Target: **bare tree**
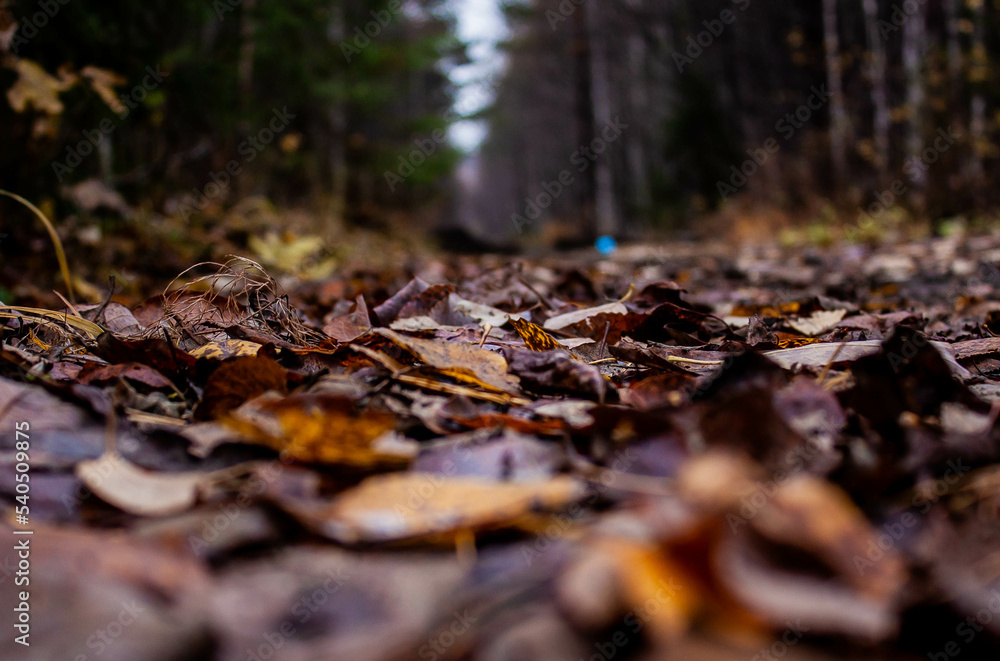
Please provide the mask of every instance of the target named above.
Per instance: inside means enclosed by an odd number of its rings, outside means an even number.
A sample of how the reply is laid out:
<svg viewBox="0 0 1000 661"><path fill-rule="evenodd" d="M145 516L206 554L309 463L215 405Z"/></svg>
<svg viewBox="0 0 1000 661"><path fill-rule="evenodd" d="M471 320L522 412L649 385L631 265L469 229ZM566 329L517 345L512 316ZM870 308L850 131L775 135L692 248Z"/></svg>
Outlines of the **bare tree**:
<svg viewBox="0 0 1000 661"><path fill-rule="evenodd" d="M977 189L983 184L985 177L983 155L986 139L986 116L987 104L983 89L990 82L987 48L985 41L985 14L984 1L967 3L973 14L972 54L968 77L973 91L970 104L969 137L972 148L968 168L969 180Z"/></svg>
<svg viewBox="0 0 1000 661"><path fill-rule="evenodd" d="M916 3L915 11L909 15L903 27L902 48L902 59L906 83L906 102L909 116L905 149L907 159L920 158L924 147L923 123L925 118L926 89L923 73L924 54L926 50L926 3ZM917 168L912 171L913 184L922 189L926 184L926 176L922 168Z"/></svg>
<svg viewBox="0 0 1000 661"><path fill-rule="evenodd" d="M879 15L879 0L863 0L868 48L866 73L871 91L871 100L874 111L873 124L873 137L875 161L879 185L885 185L888 180L888 175L890 140L890 115L887 90L886 51L883 39L878 25Z"/></svg>
<svg viewBox="0 0 1000 661"><path fill-rule="evenodd" d="M844 98L840 44L836 0L823 0L823 25L828 87L830 96L830 114L831 118L829 134L835 186L839 191L847 180L848 174L847 145L850 138L851 129Z"/></svg>
<svg viewBox="0 0 1000 661"><path fill-rule="evenodd" d="M598 5L584 4L580 9L586 18L590 58L592 119L594 134L599 134L603 126L612 121L612 104L608 62ZM597 235L620 235L622 228L615 191L611 154L606 152L598 157L594 163L595 175L595 227Z"/></svg>

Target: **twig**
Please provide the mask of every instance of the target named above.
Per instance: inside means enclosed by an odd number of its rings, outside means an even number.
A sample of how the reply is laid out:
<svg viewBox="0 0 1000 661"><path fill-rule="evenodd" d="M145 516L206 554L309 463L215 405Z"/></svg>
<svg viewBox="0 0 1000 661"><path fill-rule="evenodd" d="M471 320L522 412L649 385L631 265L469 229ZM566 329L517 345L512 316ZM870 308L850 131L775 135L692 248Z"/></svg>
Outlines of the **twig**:
<svg viewBox="0 0 1000 661"><path fill-rule="evenodd" d="M610 321L606 321L605 329L598 356L602 358L606 349L607 338L610 330ZM630 291L631 294L631 288Z"/></svg>
<svg viewBox="0 0 1000 661"><path fill-rule="evenodd" d="M710 366L716 366L723 365L725 361L717 360L700 360L676 356L669 356L665 359L669 362L672 362L697 365Z"/></svg>
<svg viewBox="0 0 1000 661"><path fill-rule="evenodd" d="M112 273L109 277L109 286L110 284L109 292L105 299L97 309L95 312L92 320L97 324L97 321L105 311L107 307L110 303L115 291L116 281L115 277Z"/></svg>
<svg viewBox="0 0 1000 661"><path fill-rule="evenodd" d="M817 385L823 386L824 379L846 344L848 340L845 340L837 347L829 362L824 367L817 379Z"/></svg>

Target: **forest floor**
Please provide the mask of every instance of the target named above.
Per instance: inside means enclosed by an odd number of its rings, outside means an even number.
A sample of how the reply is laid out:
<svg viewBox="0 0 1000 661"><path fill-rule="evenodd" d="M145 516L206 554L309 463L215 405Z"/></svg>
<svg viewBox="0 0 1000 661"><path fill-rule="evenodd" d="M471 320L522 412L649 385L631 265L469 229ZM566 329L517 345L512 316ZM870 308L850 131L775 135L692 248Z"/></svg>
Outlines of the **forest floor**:
<svg viewBox="0 0 1000 661"><path fill-rule="evenodd" d="M3 659L204 660L476 660L493 661L998 658L1000 633L1000 236L954 236L875 248L859 245L791 249L696 245L625 246L607 258L589 253L520 259L507 256L432 257L333 269L321 277L276 278L246 257L187 270L169 288L58 309L35 288L15 288L0 313L0 493L3 499L0 611L20 618L0 642Z"/></svg>

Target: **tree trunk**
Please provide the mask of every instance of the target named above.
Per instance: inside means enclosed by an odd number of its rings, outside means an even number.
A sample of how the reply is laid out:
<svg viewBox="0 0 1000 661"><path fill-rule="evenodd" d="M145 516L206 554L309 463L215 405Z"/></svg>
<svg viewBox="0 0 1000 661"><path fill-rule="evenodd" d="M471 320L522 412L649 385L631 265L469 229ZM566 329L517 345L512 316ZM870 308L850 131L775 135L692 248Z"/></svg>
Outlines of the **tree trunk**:
<svg viewBox="0 0 1000 661"><path fill-rule="evenodd" d="M632 207L643 220L651 207L649 181L645 149L647 142L647 137L640 126L634 126L635 133L627 137L626 146L628 156L629 174L632 186ZM648 96L647 91L650 86L646 73L647 50L644 38L640 35L632 35L629 39L630 93L631 117L648 117Z"/></svg>
<svg viewBox="0 0 1000 661"><path fill-rule="evenodd" d="M973 11L972 55L968 76L973 92L971 100L969 128L969 140L972 148L969 163L969 181L978 197L985 180L983 159L984 147L987 143L986 132L986 114L987 104L983 89L990 83L987 47L985 41L985 17L984 2L967 4Z"/></svg>
<svg viewBox="0 0 1000 661"><path fill-rule="evenodd" d="M835 190L840 193L848 175L847 145L851 134L850 121L847 114L843 91L842 72L836 0L822 0L823 13L824 41L827 75L827 83L830 95L830 142Z"/></svg>
<svg viewBox="0 0 1000 661"><path fill-rule="evenodd" d="M873 133L874 155L879 187L888 185L888 171L890 155L890 113L888 99L886 72L886 51L878 23L878 0L863 0L869 55L867 74L871 91L871 100L874 111L873 124Z"/></svg>
<svg viewBox="0 0 1000 661"><path fill-rule="evenodd" d="M906 79L906 100L909 116L906 144L906 160L920 159L924 147L923 126L926 93L922 71L925 47L926 4L917 3L917 10L908 18L903 27L902 61ZM922 168L913 168L913 183L917 189L925 188L927 177Z"/></svg>
<svg viewBox="0 0 1000 661"><path fill-rule="evenodd" d="M575 78L574 100L575 104L575 129L577 141L581 147L590 144L594 137L593 118L593 104L590 47L586 18L584 14L588 7L582 7L574 16L574 25L573 54ZM581 184L575 188L579 191L577 201L581 216L581 223L589 233L593 231L596 214L594 207L595 174L592 167L581 174Z"/></svg>
<svg viewBox="0 0 1000 661"><path fill-rule="evenodd" d="M343 221L346 215L346 203L348 180L346 141L347 137L347 115L344 102L334 100L327 112L327 120L330 129L328 157L328 162L331 189L330 212L337 221ZM343 3L335 2L330 7L330 17L327 28L327 37L331 43L340 44L346 35ZM346 75L342 72L337 72L338 77Z"/></svg>
<svg viewBox="0 0 1000 661"><path fill-rule="evenodd" d="M612 105L607 55L601 37L603 32L597 5L585 5L579 10L585 12L590 58L592 124L595 137L599 137L602 128L612 122ZM593 165L595 181L595 229L598 236L608 235L617 236L621 234L622 226L615 197L615 191L611 145L597 157Z"/></svg>

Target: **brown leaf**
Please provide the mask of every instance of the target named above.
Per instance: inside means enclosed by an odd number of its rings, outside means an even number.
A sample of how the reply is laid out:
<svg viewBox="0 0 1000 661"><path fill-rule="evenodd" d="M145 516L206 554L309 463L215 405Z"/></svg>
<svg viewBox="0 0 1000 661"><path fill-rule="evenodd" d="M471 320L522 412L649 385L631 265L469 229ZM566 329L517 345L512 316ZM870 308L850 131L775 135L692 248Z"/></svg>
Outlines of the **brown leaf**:
<svg viewBox="0 0 1000 661"><path fill-rule="evenodd" d="M327 536L343 543L371 543L410 540L429 537L452 536L460 530L483 530L513 525L520 516L539 509L558 510L580 498L584 494L583 484L569 477L557 477L547 481L520 483L493 482L488 480L415 473L402 473L372 477L340 496L331 504L311 512L315 525Z"/></svg>
<svg viewBox="0 0 1000 661"><path fill-rule="evenodd" d="M238 357L225 362L213 371L206 382L202 399L195 412L195 418L201 421L221 418L245 402L269 391L285 393L288 377L286 371L272 359L266 356L256 355Z"/></svg>
<svg viewBox="0 0 1000 661"><path fill-rule="evenodd" d="M417 449L412 443L395 439L389 434L395 427L395 416L373 411L358 411L352 401L336 397L305 395L294 395L280 400L264 402L254 411L240 410L224 421L227 426L246 435L248 440L270 447L289 459L302 462L349 466L365 468L405 466L416 455Z"/></svg>
<svg viewBox="0 0 1000 661"><path fill-rule="evenodd" d="M478 348L470 344L458 342L448 343L411 338L387 329L375 329L378 333L390 339L411 352L422 362L464 382L471 383L497 391L509 393L518 393L518 379L507 373L507 362L499 354Z"/></svg>

